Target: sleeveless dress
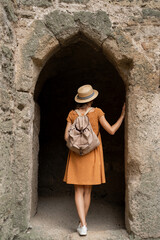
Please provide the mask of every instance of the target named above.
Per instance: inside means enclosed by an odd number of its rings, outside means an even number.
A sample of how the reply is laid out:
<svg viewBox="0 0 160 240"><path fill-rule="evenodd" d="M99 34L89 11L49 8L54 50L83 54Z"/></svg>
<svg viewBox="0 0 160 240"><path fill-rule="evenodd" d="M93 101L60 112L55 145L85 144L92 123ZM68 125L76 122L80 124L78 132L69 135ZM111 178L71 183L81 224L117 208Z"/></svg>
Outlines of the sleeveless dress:
<svg viewBox="0 0 160 240"><path fill-rule="evenodd" d="M100 132L98 136L98 137L100 141L100 145L95 149L89 153L85 155L81 156L74 152L70 150L69 151L66 166L65 172L63 180L65 182L68 184L89 185L96 185L101 184L106 182L105 176L105 172L103 155L103 151L101 137ZM99 121L100 117L104 115L104 112L99 108L94 108L94 111L90 111L87 115L88 117L94 132L98 135L99 129ZM73 110L71 110L68 115L67 120L69 122L73 123L74 121L78 116L78 114Z"/></svg>

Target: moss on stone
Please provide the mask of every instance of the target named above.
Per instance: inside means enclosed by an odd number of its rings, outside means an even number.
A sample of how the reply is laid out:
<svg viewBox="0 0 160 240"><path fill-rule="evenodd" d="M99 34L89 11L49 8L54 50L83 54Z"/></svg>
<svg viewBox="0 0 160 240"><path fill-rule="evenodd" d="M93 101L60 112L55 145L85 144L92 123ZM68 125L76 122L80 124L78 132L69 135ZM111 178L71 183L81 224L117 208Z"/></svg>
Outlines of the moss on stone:
<svg viewBox="0 0 160 240"><path fill-rule="evenodd" d="M3 76L3 81L1 81L0 85L2 88L8 86L8 87L10 86L11 87L13 83L14 77L14 71L13 54L12 52L7 46L3 45L2 48L2 65L1 63Z"/></svg>
<svg viewBox="0 0 160 240"><path fill-rule="evenodd" d="M77 26L72 15L67 13L56 10L45 17L45 19L46 25L49 29L55 36L62 33L63 32L68 32L66 31L72 28L76 28Z"/></svg>
<svg viewBox="0 0 160 240"><path fill-rule="evenodd" d="M37 49L38 44L40 39L47 34L52 34L52 33L48 31L48 30L42 21L38 20L35 23L35 29L34 34L32 34L29 41L28 42L25 46L24 51L23 49L24 58L31 57L32 57Z"/></svg>
<svg viewBox="0 0 160 240"><path fill-rule="evenodd" d="M111 32L111 22L109 18L109 17L106 12L100 10L95 13L87 12L83 11L76 13L75 14L75 18L74 16L75 21L79 22L80 23L85 25L89 25L92 28L99 32L102 32L102 34L107 34Z"/></svg>
<svg viewBox="0 0 160 240"><path fill-rule="evenodd" d="M158 10L153 9L149 8L144 9L142 10L143 16L143 18L153 17L160 18L160 11Z"/></svg>
<svg viewBox="0 0 160 240"><path fill-rule="evenodd" d="M47 7L52 6L52 0L19 0L19 4L20 3L24 5L31 6L43 7Z"/></svg>
<svg viewBox="0 0 160 240"><path fill-rule="evenodd" d="M71 3L84 4L88 3L90 0L60 0L60 2Z"/></svg>
<svg viewBox="0 0 160 240"><path fill-rule="evenodd" d="M8 21L11 21L16 22L18 19L15 12L15 9L14 9L12 1L8 0L9 1L2 0L2 3L8 19L10 20Z"/></svg>
<svg viewBox="0 0 160 240"><path fill-rule="evenodd" d="M80 31L85 34L83 35L89 36L89 39L92 39L93 42L94 40L96 44L101 45L102 43L107 37L112 35L111 24L111 22L107 13L103 11L100 10L95 13L84 11L76 12L74 15L75 22L80 26Z"/></svg>

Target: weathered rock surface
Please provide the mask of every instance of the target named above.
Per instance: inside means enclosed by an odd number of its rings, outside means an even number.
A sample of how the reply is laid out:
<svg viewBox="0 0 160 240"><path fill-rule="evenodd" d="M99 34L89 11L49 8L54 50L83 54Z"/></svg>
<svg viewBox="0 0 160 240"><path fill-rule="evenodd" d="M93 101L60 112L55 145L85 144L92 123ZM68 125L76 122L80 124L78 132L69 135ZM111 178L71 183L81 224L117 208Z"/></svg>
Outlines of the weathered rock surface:
<svg viewBox="0 0 160 240"><path fill-rule="evenodd" d="M135 1L118 0L112 1L74 0L38 1L32 0L6 1L2 0L0 6L1 55L0 60L1 65L0 82L0 184L0 223L1 227L0 239L4 240L21 239L54 239L53 237L33 231L33 233L26 233L30 224L31 208L36 209L36 185L31 182L37 180L32 176L37 176L38 136L39 130L37 126L33 126L34 118L39 119L39 115L34 102L34 92L36 83L43 66L51 56L64 46L80 39L86 41L93 47L102 51L106 57L118 71L125 83L126 89L125 147L126 208L125 213L126 229L130 236L124 231L116 232L90 233L87 239L146 239L150 240L160 239L160 206L159 202L160 196L160 166L159 162L160 156L160 115L159 46L159 19L160 15L157 1ZM66 239L78 239L77 235L72 234Z"/></svg>

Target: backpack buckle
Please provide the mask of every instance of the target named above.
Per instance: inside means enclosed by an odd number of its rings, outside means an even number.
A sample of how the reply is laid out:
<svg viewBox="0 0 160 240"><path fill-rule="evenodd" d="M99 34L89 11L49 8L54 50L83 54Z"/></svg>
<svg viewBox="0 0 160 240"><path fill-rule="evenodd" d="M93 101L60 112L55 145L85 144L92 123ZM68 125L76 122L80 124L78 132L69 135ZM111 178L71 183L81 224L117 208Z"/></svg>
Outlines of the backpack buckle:
<svg viewBox="0 0 160 240"><path fill-rule="evenodd" d="M80 155L83 155L83 151L80 147Z"/></svg>

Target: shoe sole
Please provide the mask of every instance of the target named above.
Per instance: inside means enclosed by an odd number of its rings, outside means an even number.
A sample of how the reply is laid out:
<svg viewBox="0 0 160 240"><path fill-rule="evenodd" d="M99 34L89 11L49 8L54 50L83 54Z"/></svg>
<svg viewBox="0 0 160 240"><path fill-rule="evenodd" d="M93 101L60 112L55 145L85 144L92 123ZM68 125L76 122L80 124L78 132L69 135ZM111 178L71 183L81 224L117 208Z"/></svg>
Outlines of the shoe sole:
<svg viewBox="0 0 160 240"><path fill-rule="evenodd" d="M78 232L80 236L86 236L88 234L81 234Z"/></svg>
<svg viewBox="0 0 160 240"><path fill-rule="evenodd" d="M81 236L86 236L87 235L87 231L86 233L80 233L77 229L78 234Z"/></svg>

